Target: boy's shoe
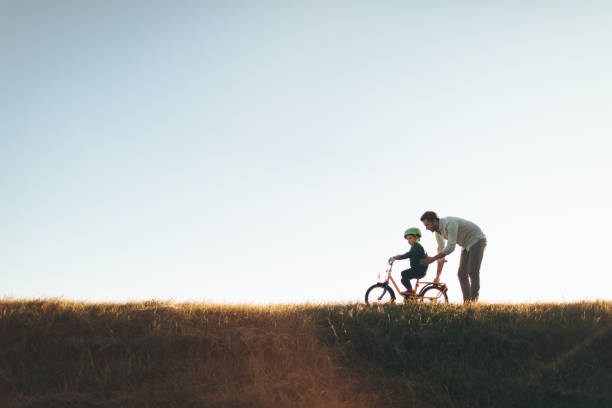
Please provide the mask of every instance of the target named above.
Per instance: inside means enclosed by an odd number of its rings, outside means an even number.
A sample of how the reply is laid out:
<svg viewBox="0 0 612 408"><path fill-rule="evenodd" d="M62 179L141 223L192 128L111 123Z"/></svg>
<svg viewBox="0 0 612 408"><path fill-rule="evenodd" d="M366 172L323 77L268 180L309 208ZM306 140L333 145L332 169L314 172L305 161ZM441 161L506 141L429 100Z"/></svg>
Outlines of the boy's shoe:
<svg viewBox="0 0 612 408"><path fill-rule="evenodd" d="M412 296L414 295L414 291L412 290L407 290L403 292L401 292L402 295L407 296Z"/></svg>

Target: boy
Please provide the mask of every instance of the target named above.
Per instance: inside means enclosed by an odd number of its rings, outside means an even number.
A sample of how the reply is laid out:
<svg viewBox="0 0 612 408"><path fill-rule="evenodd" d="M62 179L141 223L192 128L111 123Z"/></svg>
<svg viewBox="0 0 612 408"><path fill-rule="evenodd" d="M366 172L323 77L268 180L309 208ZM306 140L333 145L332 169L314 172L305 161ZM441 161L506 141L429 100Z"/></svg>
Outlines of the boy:
<svg viewBox="0 0 612 408"><path fill-rule="evenodd" d="M410 266L412 267L401 272L402 277L401 282L407 289L403 294L408 295L414 294L410 281L412 279L419 279L425 276L428 266L420 263L421 260L427 257L427 255L422 245L418 242L421 237L421 231L417 228L413 227L406 230L403 237L407 240L411 247L410 251L402 255L393 256L390 260L400 260L408 258L410 259Z"/></svg>

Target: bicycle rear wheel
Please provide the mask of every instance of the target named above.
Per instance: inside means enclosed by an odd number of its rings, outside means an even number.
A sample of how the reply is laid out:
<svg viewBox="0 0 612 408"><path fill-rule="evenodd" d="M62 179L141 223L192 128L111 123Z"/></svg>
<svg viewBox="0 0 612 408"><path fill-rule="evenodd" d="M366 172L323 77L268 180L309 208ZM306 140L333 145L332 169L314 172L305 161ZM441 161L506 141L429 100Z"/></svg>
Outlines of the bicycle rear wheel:
<svg viewBox="0 0 612 408"><path fill-rule="evenodd" d="M442 286L434 285L436 286L431 286L427 287L419 294L421 297L423 303L448 303L448 299L446 287Z"/></svg>
<svg viewBox="0 0 612 408"><path fill-rule="evenodd" d="M365 302L367 305L382 304L393 303L395 300L395 294L392 288L386 284L382 283L378 283L373 285L366 291L365 298Z"/></svg>

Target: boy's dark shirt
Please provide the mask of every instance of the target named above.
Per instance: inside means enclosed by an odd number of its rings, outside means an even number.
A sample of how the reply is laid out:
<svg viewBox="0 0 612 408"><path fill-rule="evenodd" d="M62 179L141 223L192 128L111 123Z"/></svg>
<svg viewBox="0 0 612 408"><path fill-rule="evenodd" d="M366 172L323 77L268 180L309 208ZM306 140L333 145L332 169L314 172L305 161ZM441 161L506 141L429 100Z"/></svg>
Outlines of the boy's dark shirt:
<svg viewBox="0 0 612 408"><path fill-rule="evenodd" d="M411 247L410 251L400 256L398 260L410 258L410 264L411 268L415 271L426 272L428 268L428 265L424 265L420 264L420 260L428 256L427 255L424 249L421 244L417 242Z"/></svg>

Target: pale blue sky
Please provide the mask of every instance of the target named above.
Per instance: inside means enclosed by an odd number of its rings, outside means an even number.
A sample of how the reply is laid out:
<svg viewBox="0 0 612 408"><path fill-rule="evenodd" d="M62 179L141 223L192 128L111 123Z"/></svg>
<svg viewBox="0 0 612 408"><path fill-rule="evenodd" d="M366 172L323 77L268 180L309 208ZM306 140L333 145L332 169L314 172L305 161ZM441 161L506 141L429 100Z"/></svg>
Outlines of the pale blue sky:
<svg viewBox="0 0 612 408"><path fill-rule="evenodd" d="M467 218L479 224L490 240L482 267L482 301L610 299L611 269L607 259L612 203L610 190L612 110L612 5L608 2L539 1L409 2L10 1L0 0L0 296L124 301L146 299L205 300L219 302L330 302L360 299L390 256L409 249L401 234L407 226L422 226L418 218L426 210ZM451 255L442 278L449 283L453 302L461 298L456 273L459 251ZM437 251L432 234L425 232L423 244L432 255Z"/></svg>

